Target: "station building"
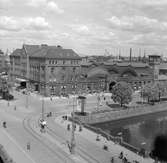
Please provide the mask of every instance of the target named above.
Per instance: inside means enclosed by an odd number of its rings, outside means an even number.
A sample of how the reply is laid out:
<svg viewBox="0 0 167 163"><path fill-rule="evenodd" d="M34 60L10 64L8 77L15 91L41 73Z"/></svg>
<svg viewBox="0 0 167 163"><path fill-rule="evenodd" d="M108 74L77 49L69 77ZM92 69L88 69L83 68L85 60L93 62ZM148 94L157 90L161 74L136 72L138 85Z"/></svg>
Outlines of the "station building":
<svg viewBox="0 0 167 163"><path fill-rule="evenodd" d="M140 63L126 62L116 63L108 61L108 62L101 63L97 64L96 63L81 65L81 71L87 79L87 84L89 89L94 91L98 89L100 91L105 90L110 91L112 88L116 83L116 82L123 81L129 83L132 87L132 88L136 90L142 87L146 84L148 83L152 83L154 80L154 73L153 68L149 66L149 64L144 63Z"/></svg>
<svg viewBox="0 0 167 163"><path fill-rule="evenodd" d="M11 65L10 74L11 79L13 82L20 83L21 86L26 87L30 90L36 91L47 96L53 95L57 95L70 93L74 91L76 86L75 84L78 80L78 77L80 73L80 65L81 57L75 52L71 49L65 49L60 46L49 46L45 44L41 45L23 45L21 49L16 49L10 56L10 61Z"/></svg>
<svg viewBox="0 0 167 163"><path fill-rule="evenodd" d="M56 96L76 93L80 94L81 93L91 92L110 91L117 82L122 81L129 83L135 91L136 90L141 88L148 83L152 83L156 81L167 82L167 63L162 63L161 57L156 55L149 56L148 63L128 61L130 62L121 61L113 62L113 60L104 61L88 61L86 57L81 57L75 52L71 49L65 49L60 46L36 45L28 45L24 44L21 49L16 49L10 56L10 79L15 83L19 83L23 87L30 89L28 90L36 91L46 96L56 95Z"/></svg>

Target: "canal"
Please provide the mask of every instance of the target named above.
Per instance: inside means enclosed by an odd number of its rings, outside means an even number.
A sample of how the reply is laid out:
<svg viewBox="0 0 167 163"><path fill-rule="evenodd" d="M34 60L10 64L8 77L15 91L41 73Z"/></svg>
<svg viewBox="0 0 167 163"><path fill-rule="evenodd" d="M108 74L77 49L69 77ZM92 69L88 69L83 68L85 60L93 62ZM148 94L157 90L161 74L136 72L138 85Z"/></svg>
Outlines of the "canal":
<svg viewBox="0 0 167 163"><path fill-rule="evenodd" d="M149 151L152 149L152 145L155 137L160 134L167 134L167 112L163 112L159 113L156 113L143 116L135 117L128 119L119 120L105 123L97 124L93 126L100 128L104 131L110 134L110 135L117 136L121 135L122 136L124 141L138 148L143 148Z"/></svg>

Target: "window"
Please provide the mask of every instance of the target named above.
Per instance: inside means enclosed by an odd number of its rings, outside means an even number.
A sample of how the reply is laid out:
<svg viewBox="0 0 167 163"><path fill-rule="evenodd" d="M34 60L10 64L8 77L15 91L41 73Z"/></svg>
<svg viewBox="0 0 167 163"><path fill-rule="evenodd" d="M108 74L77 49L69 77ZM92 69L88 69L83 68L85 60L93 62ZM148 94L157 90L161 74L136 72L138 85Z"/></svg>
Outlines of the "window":
<svg viewBox="0 0 167 163"><path fill-rule="evenodd" d="M55 60L55 64L57 64L57 60Z"/></svg>
<svg viewBox="0 0 167 163"><path fill-rule="evenodd" d="M52 60L52 64L54 64L54 60Z"/></svg>
<svg viewBox="0 0 167 163"><path fill-rule="evenodd" d="M62 79L64 82L65 77L63 74Z"/></svg>
<svg viewBox="0 0 167 163"><path fill-rule="evenodd" d="M49 64L51 64L51 60L49 60Z"/></svg>
<svg viewBox="0 0 167 163"><path fill-rule="evenodd" d="M76 68L77 67L73 67L73 72L75 72Z"/></svg>
<svg viewBox="0 0 167 163"><path fill-rule="evenodd" d="M55 72L54 71L54 67L51 67L51 73Z"/></svg>
<svg viewBox="0 0 167 163"><path fill-rule="evenodd" d="M65 60L63 60L63 64L65 64Z"/></svg>

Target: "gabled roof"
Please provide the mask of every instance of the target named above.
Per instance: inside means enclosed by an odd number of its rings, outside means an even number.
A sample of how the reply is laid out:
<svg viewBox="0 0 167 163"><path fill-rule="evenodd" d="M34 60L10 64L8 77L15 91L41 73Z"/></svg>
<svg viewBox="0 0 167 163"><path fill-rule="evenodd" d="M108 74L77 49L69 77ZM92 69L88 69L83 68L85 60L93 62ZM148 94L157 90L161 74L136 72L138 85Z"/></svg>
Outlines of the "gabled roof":
<svg viewBox="0 0 167 163"><path fill-rule="evenodd" d="M81 57L71 49L63 49L62 47L58 46L39 45L30 45L24 44L22 49L16 49L12 54L13 56L20 55L22 54L23 50L31 57L46 58L55 58L60 59L58 58L63 59L61 58L68 59L81 59Z"/></svg>
<svg viewBox="0 0 167 163"><path fill-rule="evenodd" d="M18 49L14 50L12 54L9 55L11 56L21 56L22 52L22 49Z"/></svg>
<svg viewBox="0 0 167 163"><path fill-rule="evenodd" d="M29 46L28 48L26 47L27 50L30 56L36 57L53 58L58 58L73 59L81 59L81 57L71 49L64 49L61 47L54 46L50 46L44 45L46 46L33 46L30 48Z"/></svg>
<svg viewBox="0 0 167 163"><path fill-rule="evenodd" d="M33 56L35 52L39 51L41 48L41 46L39 45L30 45L24 44L23 47L24 50L26 50L26 52L29 56Z"/></svg>

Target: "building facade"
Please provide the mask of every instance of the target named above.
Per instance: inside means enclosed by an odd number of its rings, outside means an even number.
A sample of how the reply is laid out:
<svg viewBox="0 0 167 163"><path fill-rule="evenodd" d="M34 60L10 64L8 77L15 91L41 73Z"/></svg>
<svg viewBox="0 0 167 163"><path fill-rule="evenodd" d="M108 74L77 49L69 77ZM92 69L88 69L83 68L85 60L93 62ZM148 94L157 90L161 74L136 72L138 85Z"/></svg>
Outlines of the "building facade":
<svg viewBox="0 0 167 163"><path fill-rule="evenodd" d="M93 84L89 84L88 88L94 91L98 89L99 91L106 90L108 91L112 89L112 86L116 84L116 82L123 81L129 83L132 87L132 88L136 90L143 87L144 85L148 83L152 83L154 80L154 69L147 64L144 63L128 62L115 63L111 62L106 62L98 64L94 63L92 64L90 63L81 65L81 72L86 79L87 83L95 83Z"/></svg>
<svg viewBox="0 0 167 163"><path fill-rule="evenodd" d="M5 54L1 49L0 52L0 73L4 72L2 73L8 73L10 64L9 59L9 58L8 54Z"/></svg>
<svg viewBox="0 0 167 163"><path fill-rule="evenodd" d="M16 49L10 56L10 61L11 65L10 72L10 76L12 81L20 83L22 86L26 87L30 90L38 91L40 93L47 96L56 95L65 95L75 93L110 91L117 82L122 81L129 83L135 91L136 90L142 88L145 84L152 83L159 78L165 73L166 77L165 81L167 81L167 65L164 69L164 64L162 64L159 57L155 56L149 56L149 63L137 62L130 62L124 61L118 62L114 62L111 60L101 62L91 61L84 57L82 58L71 49L65 49L60 46L36 45L23 45L21 49Z"/></svg>
<svg viewBox="0 0 167 163"><path fill-rule="evenodd" d="M11 80L15 82L19 82L23 85L29 88L29 90L33 90L38 91L42 94L47 96L54 95L59 95L64 94L71 93L76 90L76 84L78 80L80 72L80 67L81 57L77 54L71 49L65 49L60 46L37 45L23 45L22 49L17 49L10 55L10 59L11 67L10 72Z"/></svg>

